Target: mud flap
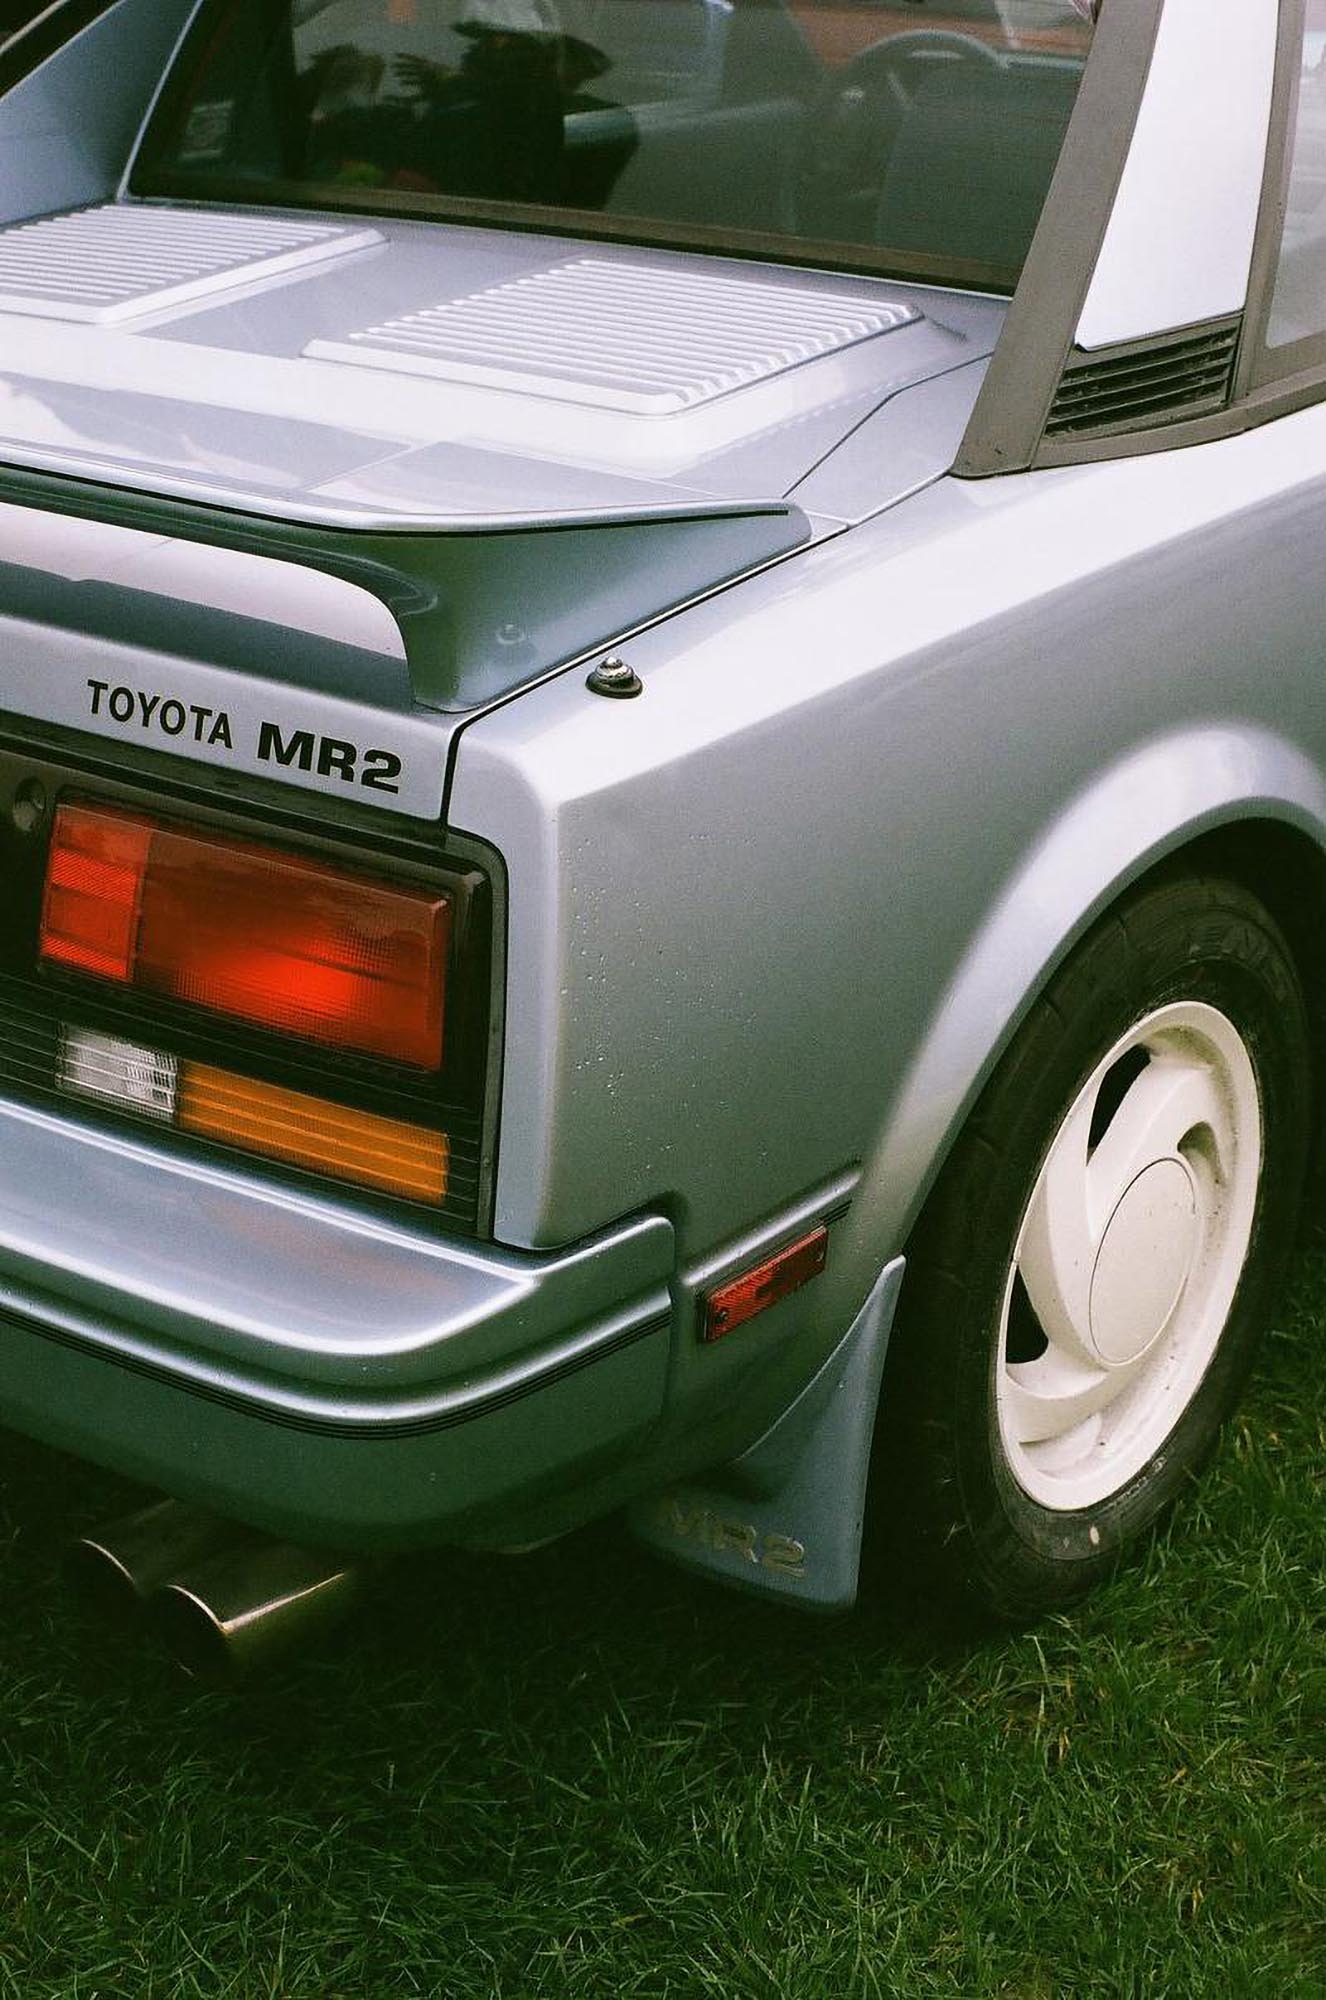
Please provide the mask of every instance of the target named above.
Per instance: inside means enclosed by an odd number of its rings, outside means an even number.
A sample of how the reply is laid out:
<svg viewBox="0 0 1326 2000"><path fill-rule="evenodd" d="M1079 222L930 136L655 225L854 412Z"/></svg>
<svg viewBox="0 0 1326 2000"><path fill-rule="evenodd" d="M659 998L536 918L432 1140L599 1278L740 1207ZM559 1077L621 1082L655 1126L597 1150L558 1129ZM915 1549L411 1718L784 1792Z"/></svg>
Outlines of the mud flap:
<svg viewBox="0 0 1326 2000"><path fill-rule="evenodd" d="M855 1603L872 1439L884 1360L903 1272L902 1258L887 1265L849 1331L802 1394L757 1444L703 1485L680 1486L635 1503L626 1516L631 1532L656 1554L734 1586L774 1596L817 1612L844 1611Z"/></svg>

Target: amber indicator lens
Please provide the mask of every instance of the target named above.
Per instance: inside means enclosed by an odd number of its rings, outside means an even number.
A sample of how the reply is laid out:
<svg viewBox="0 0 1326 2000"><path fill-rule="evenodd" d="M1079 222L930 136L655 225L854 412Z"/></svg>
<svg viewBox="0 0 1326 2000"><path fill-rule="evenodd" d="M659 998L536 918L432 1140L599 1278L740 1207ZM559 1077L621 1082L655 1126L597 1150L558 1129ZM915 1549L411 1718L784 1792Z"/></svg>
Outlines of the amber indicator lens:
<svg viewBox="0 0 1326 2000"><path fill-rule="evenodd" d="M444 894L393 887L328 865L228 836L192 832L106 807L66 804L57 813L51 844L40 937L40 958L259 1025L342 1048L437 1070L442 1062L445 974L450 941L451 903Z"/></svg>
<svg viewBox="0 0 1326 2000"><path fill-rule="evenodd" d="M445 1135L191 1062L179 1066L176 1122L181 1130L413 1199L440 1202L446 1197L450 1153Z"/></svg>
<svg viewBox="0 0 1326 2000"><path fill-rule="evenodd" d="M716 1341L779 1302L823 1271L827 1259L828 1231L823 1225L771 1256L747 1272L702 1298L702 1338L707 1342Z"/></svg>

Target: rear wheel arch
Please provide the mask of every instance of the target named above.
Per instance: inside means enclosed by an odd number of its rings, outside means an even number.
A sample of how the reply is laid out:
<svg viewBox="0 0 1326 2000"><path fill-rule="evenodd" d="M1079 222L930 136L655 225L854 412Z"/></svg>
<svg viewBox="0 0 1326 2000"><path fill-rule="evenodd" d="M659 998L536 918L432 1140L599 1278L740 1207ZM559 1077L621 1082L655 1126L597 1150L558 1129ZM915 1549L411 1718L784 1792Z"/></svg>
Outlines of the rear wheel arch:
<svg viewBox="0 0 1326 2000"><path fill-rule="evenodd" d="M1059 970L1089 934L1150 886L1187 879L1228 880L1262 902L1285 936L1306 997L1312 1040L1313 1071L1310 1080L1315 1103L1326 1075L1326 830L1320 842L1299 823L1265 816L1233 817L1190 835L1122 877L1103 907L1084 914L1079 926L1064 940L1061 949L1043 964L1038 980L1000 1042L993 1049L960 1117L954 1120L914 1202L901 1247L906 1255L921 1230L945 1164L966 1129L986 1082L1001 1062L1025 1018L1044 995ZM1326 1180L1326 1120L1314 1140L1312 1179Z"/></svg>
<svg viewBox="0 0 1326 2000"><path fill-rule="evenodd" d="M1258 896L1285 931L1312 1007L1318 1072L1326 1070L1326 776L1293 743L1254 729L1211 727L1148 741L1106 772L1035 836L974 934L867 1148L851 1213L840 1226L833 1272L822 1299L828 1321L840 1328L850 1322L886 1257L905 1250L937 1179L991 1074L1057 971L1097 923L1148 880L1187 873L1225 876Z"/></svg>

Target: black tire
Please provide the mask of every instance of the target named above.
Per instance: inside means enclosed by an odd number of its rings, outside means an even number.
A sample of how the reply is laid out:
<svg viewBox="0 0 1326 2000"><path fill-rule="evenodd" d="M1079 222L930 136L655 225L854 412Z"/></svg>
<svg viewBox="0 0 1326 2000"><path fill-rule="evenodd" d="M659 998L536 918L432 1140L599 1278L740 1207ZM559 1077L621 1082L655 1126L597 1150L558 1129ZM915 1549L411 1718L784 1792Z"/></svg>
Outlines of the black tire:
<svg viewBox="0 0 1326 2000"><path fill-rule="evenodd" d="M1312 1046L1303 991L1293 957L1274 919L1254 896L1233 881L1183 878L1146 885L1096 926L1055 976L996 1070L936 1184L912 1244L880 1411L874 1479L877 1540L932 1594L1002 1620L1019 1620L1072 1601L1110 1570L1164 1512L1210 1450L1237 1397L1296 1233L1311 1115ZM1251 1060L1261 1111L1261 1162L1250 1235L1233 1299L1206 1370L1160 1446L1133 1476L1091 1505L1067 1510L1034 1499L1015 1473L998 1418L996 1376L1005 1359L1004 1319L1016 1244L1043 1162L1086 1082L1131 1025L1176 1002L1205 1002L1235 1027Z"/></svg>

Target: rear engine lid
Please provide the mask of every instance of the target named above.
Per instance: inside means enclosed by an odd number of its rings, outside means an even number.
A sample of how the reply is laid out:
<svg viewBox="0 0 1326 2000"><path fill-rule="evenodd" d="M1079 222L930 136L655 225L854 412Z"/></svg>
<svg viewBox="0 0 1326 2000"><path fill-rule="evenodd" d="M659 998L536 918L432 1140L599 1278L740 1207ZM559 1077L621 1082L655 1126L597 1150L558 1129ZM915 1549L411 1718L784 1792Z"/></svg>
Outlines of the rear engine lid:
<svg viewBox="0 0 1326 2000"><path fill-rule="evenodd" d="M387 606L403 634L412 701L446 711L468 710L842 524L803 512L792 491L884 404L991 351L1003 305L867 278L443 224L127 200L0 230L0 463L0 498L313 567L358 585ZM917 484L915 452L896 468L880 464L879 506ZM120 581L125 642L147 607ZM380 673L368 655L355 693L372 700ZM285 668L292 680L305 674L298 647ZM196 620L178 649L196 651Z"/></svg>
<svg viewBox="0 0 1326 2000"><path fill-rule="evenodd" d="M451 225L124 201L0 229L0 452L7 459L242 509L351 527L470 529L772 506L866 415L903 388L991 351L1003 306L874 279Z"/></svg>

